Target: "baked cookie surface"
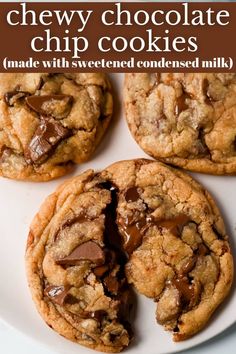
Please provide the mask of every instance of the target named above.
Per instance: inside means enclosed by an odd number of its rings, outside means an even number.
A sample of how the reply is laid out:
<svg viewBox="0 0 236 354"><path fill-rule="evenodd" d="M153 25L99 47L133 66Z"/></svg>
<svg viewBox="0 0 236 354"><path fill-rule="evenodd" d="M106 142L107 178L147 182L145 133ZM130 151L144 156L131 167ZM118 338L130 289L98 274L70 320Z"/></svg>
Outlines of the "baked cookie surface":
<svg viewBox="0 0 236 354"><path fill-rule="evenodd" d="M182 167L194 171L215 174L236 174L236 74L206 73L180 73L176 74L132 73L126 74L124 96L127 122L134 138L144 151L150 155L167 163Z"/></svg>
<svg viewBox="0 0 236 354"><path fill-rule="evenodd" d="M213 313L229 292L233 277L233 262L223 221L214 202L207 192L188 175L157 162L142 159L118 162L99 173L95 173L91 170L66 182L57 189L55 193L48 197L31 224L26 253L27 276L33 299L39 312L48 325L67 338L85 346L102 351L119 352L129 344L132 336L130 329L130 305L134 302L131 291L133 284L138 292L154 300L157 304L156 318L158 322L173 333L173 340L180 341L192 336L203 328Z"/></svg>
<svg viewBox="0 0 236 354"><path fill-rule="evenodd" d="M73 165L87 160L92 154L102 137L111 119L113 104L110 85L105 75L96 73L92 74L83 73L69 74L43 74L39 73L19 74L0 74L0 175L10 178L37 181L46 181L63 175L70 171Z"/></svg>

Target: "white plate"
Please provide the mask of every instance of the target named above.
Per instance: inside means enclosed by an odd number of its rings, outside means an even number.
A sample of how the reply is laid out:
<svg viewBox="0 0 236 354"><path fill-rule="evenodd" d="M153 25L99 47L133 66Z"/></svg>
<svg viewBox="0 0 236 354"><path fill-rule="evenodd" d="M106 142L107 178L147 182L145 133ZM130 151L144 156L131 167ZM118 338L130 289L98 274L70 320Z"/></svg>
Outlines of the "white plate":
<svg viewBox="0 0 236 354"><path fill-rule="evenodd" d="M45 183L32 183L18 182L0 178L0 213L1 217L0 250L0 278L1 282L0 299L0 317L5 321L28 336L52 348L59 354L87 354L93 352L64 339L48 328L37 313L31 299L26 282L24 266L24 251L29 225L34 215L38 210L40 205L48 194L54 191L56 187L63 179ZM145 352L149 354L160 354L176 352L196 345L205 341L218 334L235 322L236 293L235 287L230 296L221 308L216 313L206 328L200 333L191 339L181 343L173 343L170 334L164 331L155 321L155 303L139 295L135 329L135 341L126 352L130 354L141 354ZM122 74L111 75L116 98L120 97L116 102L116 116L102 143L90 162L78 167L74 174L79 173L89 168L101 169L118 160L141 157L146 156L131 137L125 122L121 106L121 97L123 78ZM231 239L231 243L234 248L236 239L236 177L218 177L196 174L195 176L213 195L221 208Z"/></svg>

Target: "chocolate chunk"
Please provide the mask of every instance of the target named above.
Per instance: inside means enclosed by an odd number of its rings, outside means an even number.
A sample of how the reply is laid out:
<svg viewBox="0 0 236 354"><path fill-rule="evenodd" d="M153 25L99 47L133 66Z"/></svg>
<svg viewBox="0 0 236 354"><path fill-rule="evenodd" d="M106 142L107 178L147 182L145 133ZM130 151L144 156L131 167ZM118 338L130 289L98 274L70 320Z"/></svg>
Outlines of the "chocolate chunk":
<svg viewBox="0 0 236 354"><path fill-rule="evenodd" d="M105 256L103 251L101 247L96 243L92 241L88 241L76 247L67 257L57 260L56 263L62 265L75 265L80 261L85 260L90 261L97 264L103 264L105 260Z"/></svg>
<svg viewBox="0 0 236 354"><path fill-rule="evenodd" d="M37 96L37 95L26 97L26 102L29 107L36 112L41 115L51 116L55 118L61 119L67 117L70 112L72 104L73 98L72 100L72 96L67 95L63 95L59 94L61 95L51 95Z"/></svg>
<svg viewBox="0 0 236 354"><path fill-rule="evenodd" d="M45 295L49 297L52 301L61 306L65 303L66 298L68 295L69 287L59 286L55 286L51 285L53 286L47 286L44 291Z"/></svg>
<svg viewBox="0 0 236 354"><path fill-rule="evenodd" d="M13 106L17 100L18 100L28 95L29 95L29 93L24 91L19 91L15 90L15 91L8 92L4 95L4 99L5 103L9 106Z"/></svg>
<svg viewBox="0 0 236 354"><path fill-rule="evenodd" d="M204 257L204 256L209 254L209 250L204 244L200 244L196 250L194 252L195 256L194 254L186 263L179 272L179 279L183 279L186 275L192 271L196 264L198 257ZM188 276L189 279L192 277Z"/></svg>
<svg viewBox="0 0 236 354"><path fill-rule="evenodd" d="M118 281L114 276L110 275L104 278L104 284L108 291L113 294L117 294L119 289L119 283Z"/></svg>
<svg viewBox="0 0 236 354"><path fill-rule="evenodd" d="M34 163L40 163L45 160L50 152L64 139L68 137L70 133L69 129L65 128L59 123L58 123L53 119L48 120L44 119L36 130L34 135L26 150L25 151L25 155L26 159Z"/></svg>
<svg viewBox="0 0 236 354"><path fill-rule="evenodd" d="M139 195L137 187L132 187L128 189L125 193L125 198L127 202L136 202L140 197L140 195Z"/></svg>
<svg viewBox="0 0 236 354"><path fill-rule="evenodd" d="M184 227L190 220L188 216L184 214L180 214L180 215L171 219L165 220L155 221L155 223L158 227L163 228L168 230L174 235L177 237L181 235L182 232Z"/></svg>
<svg viewBox="0 0 236 354"><path fill-rule="evenodd" d="M189 273L194 267L196 263L197 259L196 255L195 257L194 255L193 257L189 259L185 265L184 265L179 273L181 276L185 276L184 275Z"/></svg>

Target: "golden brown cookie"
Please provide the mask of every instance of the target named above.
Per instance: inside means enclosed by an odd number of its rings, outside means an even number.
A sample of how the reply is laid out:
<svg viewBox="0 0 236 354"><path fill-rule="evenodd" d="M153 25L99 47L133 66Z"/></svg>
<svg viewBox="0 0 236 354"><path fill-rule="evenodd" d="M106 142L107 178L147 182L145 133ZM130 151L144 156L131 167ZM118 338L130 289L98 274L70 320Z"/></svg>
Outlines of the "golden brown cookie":
<svg viewBox="0 0 236 354"><path fill-rule="evenodd" d="M128 323L130 300L130 294L124 272L125 258L113 240L110 234L115 226L115 219L112 208L114 193L111 185L90 170L81 175L70 180L58 188L55 193L48 197L37 214L31 226L27 244L26 261L28 279L33 298L38 310L48 325L66 338L93 349L106 352L119 352L130 343L131 336L130 327Z"/></svg>
<svg viewBox="0 0 236 354"><path fill-rule="evenodd" d="M154 300L157 304L156 321L172 332L174 341L180 341L188 338L201 330L207 323L213 313L229 292L233 278L233 261L223 221L218 209L208 192L187 174L158 162L143 160L137 160L117 163L107 169L110 178L118 187L120 192L117 210L117 221L119 230L124 240L123 247L130 256L126 265L126 275L129 283L134 285L138 292Z"/></svg>
<svg viewBox="0 0 236 354"><path fill-rule="evenodd" d="M130 304L134 302L127 282L135 287L138 292L154 300L157 304L156 318L166 329L171 331L175 341L183 340L195 334L205 326L213 313L229 292L233 277L233 262L223 221L215 204L207 191L186 174L157 162L142 159L118 162L99 173L89 171L64 183L44 203L32 223L28 239L26 255L27 276L33 299L42 318L55 330L67 338L85 346L102 351L119 352L130 343Z"/></svg>
<svg viewBox="0 0 236 354"><path fill-rule="evenodd" d="M39 181L46 181L68 173L74 164L86 161L92 154L102 137L108 125L111 118L113 106L110 84L104 74L90 74L86 73L70 74L43 74L39 73L15 74L0 74L0 175L8 178Z"/></svg>
<svg viewBox="0 0 236 354"><path fill-rule="evenodd" d="M127 121L133 137L146 153L167 163L182 167L189 170L214 174L236 174L236 74L232 73L225 74L217 73L179 73L173 74L134 73L126 75L124 97Z"/></svg>

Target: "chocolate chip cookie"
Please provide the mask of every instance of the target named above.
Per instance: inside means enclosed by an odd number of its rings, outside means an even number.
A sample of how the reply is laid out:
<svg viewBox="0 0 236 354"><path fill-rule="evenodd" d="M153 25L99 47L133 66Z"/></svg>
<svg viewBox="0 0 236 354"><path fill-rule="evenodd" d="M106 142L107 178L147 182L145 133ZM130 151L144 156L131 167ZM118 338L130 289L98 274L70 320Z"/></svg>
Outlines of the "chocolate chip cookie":
<svg viewBox="0 0 236 354"><path fill-rule="evenodd" d="M133 136L146 153L167 163L182 167L189 170L214 174L236 174L236 74L232 73L225 74L217 73L164 73L160 74L148 73L126 74L124 96L127 121Z"/></svg>
<svg viewBox="0 0 236 354"><path fill-rule="evenodd" d="M30 74L0 74L0 175L8 178L39 181L46 181L68 173L73 165L87 160L92 154L102 137L111 119L113 104L110 85L105 75L96 73L54 74L28 73Z"/></svg>
<svg viewBox="0 0 236 354"><path fill-rule="evenodd" d="M175 341L183 340L193 335L203 328L213 313L229 292L233 276L233 262L223 221L215 204L210 195L196 182L186 174L158 162L140 159L116 163L99 173L90 170L68 181L58 188L44 203L32 223L27 243L26 260L28 280L34 301L40 313L48 325L67 338L91 348L103 351L118 352L125 348L130 342L132 335L130 328L130 310L134 300L131 291L133 284L138 292L154 300L157 304L156 318L159 323L172 332Z"/></svg>
<svg viewBox="0 0 236 354"><path fill-rule="evenodd" d="M131 305L131 294L128 287L124 271L125 257L116 243L115 234L117 227L115 223L115 211L113 205L116 194L114 187L109 181L90 170L81 175L70 180L57 189L45 202L36 216L31 226L28 242L26 256L28 279L33 298L40 313L48 325L65 337L82 345L105 352L119 352L128 345L132 336L129 323L129 309Z"/></svg>

